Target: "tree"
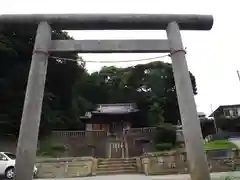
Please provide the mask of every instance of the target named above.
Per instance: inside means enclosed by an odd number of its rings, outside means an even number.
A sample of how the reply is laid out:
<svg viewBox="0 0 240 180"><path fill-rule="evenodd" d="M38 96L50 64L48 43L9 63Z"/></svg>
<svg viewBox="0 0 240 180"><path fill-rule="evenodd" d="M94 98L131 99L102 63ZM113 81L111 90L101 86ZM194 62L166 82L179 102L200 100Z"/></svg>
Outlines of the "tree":
<svg viewBox="0 0 240 180"><path fill-rule="evenodd" d="M125 68L118 68L113 66L107 67L103 67L100 71L89 74L84 67L84 62L79 63L71 61L56 60L50 57L48 67L44 97L40 129L40 134L45 134L53 130L65 130L84 129L84 124L80 121L79 116L84 115L85 112L94 109L96 104L107 103L136 103L141 111L138 121L134 121L133 127L150 126L157 125L163 123L170 123L175 124L179 121L180 117L176 94L176 91L171 64L158 61ZM13 134L17 136L20 124L27 80L31 59L35 35L36 30L23 31L22 27L9 27L0 31L0 133L7 134ZM52 33L52 39L72 39L66 32L55 30ZM76 53L54 53L53 56L77 59L78 57ZM196 84L194 76L189 72L193 87L194 94L196 94Z"/></svg>
<svg viewBox="0 0 240 180"><path fill-rule="evenodd" d="M0 118L1 128L0 132L6 134L13 134L17 136L17 133L19 129L27 81L35 35L35 31L24 31L15 27L12 27L1 30L0 35L0 112ZM81 76L85 71L84 67L75 62L67 61L62 61L49 58L48 70L47 74L43 105L41 125L40 126L40 133L44 130L50 130L56 128L82 128L81 124L79 121L79 108L75 105L79 103L79 98L74 98L77 96L75 91L77 83L81 78ZM73 39L65 32L54 30L52 34L52 39ZM67 58L77 59L77 53L70 53L60 54L58 53L53 56L69 57Z"/></svg>
<svg viewBox="0 0 240 180"><path fill-rule="evenodd" d="M153 126L157 126L157 125L165 123L164 122L163 111L159 104L156 101L150 108L148 114L149 125Z"/></svg>
<svg viewBox="0 0 240 180"><path fill-rule="evenodd" d="M176 94L176 90L174 80L172 68L171 64L158 61L126 68L118 68L113 66L109 67L104 67L98 72L88 75L92 82L88 84L88 90L85 91L84 97L90 101L96 103L118 103L135 102L141 110L141 118L135 126L144 126L149 125L149 126L162 121L169 123L177 124L180 119L180 115L179 110ZM194 76L189 72L193 87L194 94L196 94L196 84ZM91 95L87 95L90 91L91 89ZM95 87L89 87L90 85Z"/></svg>

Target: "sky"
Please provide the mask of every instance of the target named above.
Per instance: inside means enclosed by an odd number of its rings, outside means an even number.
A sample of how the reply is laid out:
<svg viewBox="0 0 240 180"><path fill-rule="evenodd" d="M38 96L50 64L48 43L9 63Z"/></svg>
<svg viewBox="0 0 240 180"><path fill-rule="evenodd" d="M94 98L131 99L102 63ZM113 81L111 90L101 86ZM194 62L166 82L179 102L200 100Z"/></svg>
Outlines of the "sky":
<svg viewBox="0 0 240 180"><path fill-rule="evenodd" d="M196 79L198 93L195 97L198 112L204 112L208 115L220 105L236 104L240 104L240 83L236 71L240 69L240 60L238 56L240 37L240 26L239 22L240 12L237 0L180 0L123 0L119 1L109 0L69 0L65 1L55 0L43 0L39 1L33 0L10 0L6 1L2 0L0 7L0 14L50 14L59 13L63 14L76 13L114 13L169 14L210 14L214 16L214 24L211 31L182 31L183 44L187 49L187 54L186 56L189 70L193 73ZM162 39L167 37L165 31L70 31L69 34L78 40L85 39ZM81 54L84 60L88 61L100 61L131 60L154 57L162 54ZM136 63L101 64L91 63L87 63L86 66L89 72L93 72L98 70L105 65L114 65L118 67L123 67L136 65ZM171 62L170 58L163 58L162 61ZM151 61L144 61L140 63L147 63Z"/></svg>

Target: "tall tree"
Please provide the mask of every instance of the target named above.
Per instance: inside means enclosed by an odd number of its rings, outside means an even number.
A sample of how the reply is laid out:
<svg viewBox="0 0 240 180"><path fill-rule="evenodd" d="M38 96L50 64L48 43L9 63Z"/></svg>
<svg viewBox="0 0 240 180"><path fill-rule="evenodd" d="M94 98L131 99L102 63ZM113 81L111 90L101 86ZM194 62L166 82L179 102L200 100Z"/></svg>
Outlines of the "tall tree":
<svg viewBox="0 0 240 180"><path fill-rule="evenodd" d="M90 74L85 70L84 63L79 63L71 61L56 60L50 57L49 62L45 89L40 131L42 133L47 133L54 129L82 129L83 125L79 119L79 116L84 114L86 111L94 109L95 104L104 103L120 103L133 102L137 103L141 111L141 115L138 121L133 122L135 127L156 125L163 122L177 124L180 118L172 69L171 64L158 61L134 66L126 68L118 68L113 66L107 67L103 67L100 71ZM0 35L0 133L17 135L20 123L27 81L35 35L35 30L31 31L24 31L15 27L5 29L1 30ZM73 39L65 32L55 30L52 34L53 39ZM75 59L78 58L76 53L57 53L53 56ZM194 95L197 92L195 79L193 75L189 72L193 87Z"/></svg>
<svg viewBox="0 0 240 180"><path fill-rule="evenodd" d="M169 123L177 124L180 119L179 109L176 94L176 89L174 81L173 73L171 64L158 61L126 68L118 68L113 66L109 67L104 67L98 72L92 74L88 77L90 78L92 83L85 87L89 87L84 96L85 97L92 102L97 103L110 103L133 102L137 103L141 110L142 116L142 122L138 121L141 125L150 125L150 122L156 122L158 118L160 122L164 120L164 122ZM189 72L190 77L192 82L194 95L197 93L196 84L194 76ZM89 91L91 88L91 95L87 95ZM150 117L154 118L156 120L149 120ZM89 86L91 84L94 88Z"/></svg>
<svg viewBox="0 0 240 180"><path fill-rule="evenodd" d="M1 30L0 35L0 109L0 113L1 133L17 135L20 123L26 87L29 70L36 31L24 31L15 27L11 27ZM74 108L77 100L74 95L76 84L85 70L84 68L76 62L56 60L49 57L48 71L47 74L44 98L41 124L40 129L40 133L41 131L58 127L66 128L66 124L70 127L75 127L79 128L79 115L78 108ZM72 39L66 32L58 31L53 31L52 35L53 39ZM74 53L58 54L60 53L53 55L58 56L76 59L78 54Z"/></svg>

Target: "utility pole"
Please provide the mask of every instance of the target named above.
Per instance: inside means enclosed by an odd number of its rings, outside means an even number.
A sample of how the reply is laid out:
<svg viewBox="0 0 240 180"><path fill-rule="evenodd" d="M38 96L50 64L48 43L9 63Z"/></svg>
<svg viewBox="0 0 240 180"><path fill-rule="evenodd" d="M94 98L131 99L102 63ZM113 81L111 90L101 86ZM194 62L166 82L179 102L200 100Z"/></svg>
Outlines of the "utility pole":
<svg viewBox="0 0 240 180"><path fill-rule="evenodd" d="M239 81L240 81L240 75L238 70L237 69L237 73Z"/></svg>
<svg viewBox="0 0 240 180"><path fill-rule="evenodd" d="M218 132L217 127L216 121L214 116L214 112L212 107L212 103L210 106L211 107L211 111L213 116L213 119L215 131L216 134Z"/></svg>

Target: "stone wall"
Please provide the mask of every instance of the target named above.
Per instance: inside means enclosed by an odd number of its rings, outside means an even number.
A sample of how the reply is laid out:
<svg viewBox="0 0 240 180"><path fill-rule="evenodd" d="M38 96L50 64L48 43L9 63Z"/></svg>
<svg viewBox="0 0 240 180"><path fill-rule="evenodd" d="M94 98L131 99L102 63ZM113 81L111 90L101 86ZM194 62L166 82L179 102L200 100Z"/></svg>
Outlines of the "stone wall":
<svg viewBox="0 0 240 180"><path fill-rule="evenodd" d="M94 175L96 174L97 162L98 161L94 158L90 157L83 157L79 158L62 158L58 159L54 158L50 158L46 159L46 158L37 160L36 165L38 168L38 172L37 177L40 178L63 178L80 177L84 177Z"/></svg>
<svg viewBox="0 0 240 180"><path fill-rule="evenodd" d="M51 136L52 142L56 145L64 145L66 149L65 153L64 153L60 156L71 157L92 156L99 157L104 157L105 155L106 141L106 133L103 131L56 131L52 133L52 138Z"/></svg>
<svg viewBox="0 0 240 180"><path fill-rule="evenodd" d="M146 156L141 156L140 158L140 162L141 162L138 166L139 172L143 172L147 175L154 175L175 174L180 174L187 173L189 172L186 154L185 152L170 152L168 153L149 153L144 155ZM215 156L211 155L214 153L209 154L207 152L206 154L209 166L209 171L212 172L225 172L237 170L240 165L240 159L239 152L236 150L232 150L232 151L231 155L225 156Z"/></svg>
<svg viewBox="0 0 240 180"><path fill-rule="evenodd" d="M144 128L133 128L125 131L125 134L126 140L128 144L128 153L129 157L141 156L144 152L150 152L154 150L154 145L153 147L152 140L154 139L156 131L156 127L148 127Z"/></svg>
<svg viewBox="0 0 240 180"><path fill-rule="evenodd" d="M108 157L107 153L108 151L108 146L109 142L115 142L111 138L111 136L107 136L107 133L104 131L88 130L90 131L57 131L53 132L51 137L53 144L58 145L64 145L67 149L65 153L61 154L61 157L66 156L85 156L104 157ZM140 141L143 140L150 140L154 139L156 128L133 128L125 131L125 138L124 142L128 143L128 157L140 156L144 152L153 150L150 141L147 143Z"/></svg>

